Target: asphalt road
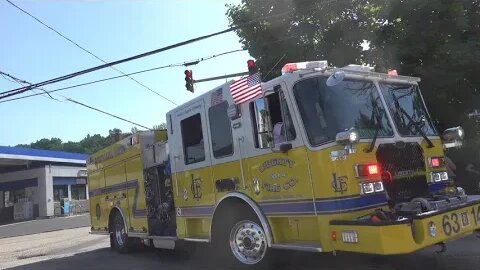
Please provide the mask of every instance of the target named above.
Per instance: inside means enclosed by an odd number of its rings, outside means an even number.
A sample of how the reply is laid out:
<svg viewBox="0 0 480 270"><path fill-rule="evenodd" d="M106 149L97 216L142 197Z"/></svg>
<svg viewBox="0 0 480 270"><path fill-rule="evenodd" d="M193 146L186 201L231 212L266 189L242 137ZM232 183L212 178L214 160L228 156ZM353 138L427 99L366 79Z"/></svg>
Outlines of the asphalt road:
<svg viewBox="0 0 480 270"><path fill-rule="evenodd" d="M205 244L198 244L196 250L192 256L185 256L183 252L160 251L143 249L131 254L119 254L110 250L108 238L104 236L88 235L89 227L80 228L32 235L0 239L0 269L13 269L24 270L31 269L40 270L63 269L73 270L96 269L106 270L110 269L121 270L143 269L196 270L206 269L211 270L219 269L224 270L237 268L226 267L215 260L215 254L210 251ZM475 270L480 269L480 240L473 236L470 236L453 242L448 245L448 252L441 254L435 254L436 248L431 248L409 255L383 257L375 256L343 253L338 255L281 251L274 252L272 264L261 269L284 270L290 269L299 270L349 269L362 270L458 270Z"/></svg>
<svg viewBox="0 0 480 270"><path fill-rule="evenodd" d="M66 229L76 228L90 226L90 218L88 214L83 214L83 215L64 217L48 219L36 220L14 223L9 224L0 226L0 239L10 237L25 235L42 233L47 232Z"/></svg>

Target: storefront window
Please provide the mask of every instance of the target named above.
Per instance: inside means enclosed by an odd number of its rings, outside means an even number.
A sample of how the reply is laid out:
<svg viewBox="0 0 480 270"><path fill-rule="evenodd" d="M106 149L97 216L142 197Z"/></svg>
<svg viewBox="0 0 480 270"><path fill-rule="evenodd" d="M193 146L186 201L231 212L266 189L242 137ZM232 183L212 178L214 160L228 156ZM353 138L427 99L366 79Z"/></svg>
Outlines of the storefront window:
<svg viewBox="0 0 480 270"><path fill-rule="evenodd" d="M84 184L77 184L71 186L71 199L74 200L86 200L86 185Z"/></svg>
<svg viewBox="0 0 480 270"><path fill-rule="evenodd" d="M5 191L4 192L4 207L10 207L12 206L19 201L19 199L25 198L25 189L19 189L21 190Z"/></svg>
<svg viewBox="0 0 480 270"><path fill-rule="evenodd" d="M55 185L53 188L54 197L54 201L56 202L60 202L63 198L68 198L68 185Z"/></svg>

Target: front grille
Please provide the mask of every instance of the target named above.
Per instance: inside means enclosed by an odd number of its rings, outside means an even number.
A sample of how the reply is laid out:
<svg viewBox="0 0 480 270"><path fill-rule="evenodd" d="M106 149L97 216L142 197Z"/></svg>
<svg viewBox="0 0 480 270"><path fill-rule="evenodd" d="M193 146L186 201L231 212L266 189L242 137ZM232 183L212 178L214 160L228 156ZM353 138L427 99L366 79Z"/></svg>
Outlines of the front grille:
<svg viewBox="0 0 480 270"><path fill-rule="evenodd" d="M385 181L385 186L390 197L395 202L407 201L417 197L424 196L428 190L427 180L425 173L425 162L421 146L417 143L408 143L398 142L394 144L380 144L376 153L376 157L382 172L387 172L391 177L390 181Z"/></svg>
<svg viewBox="0 0 480 270"><path fill-rule="evenodd" d="M428 189L426 178L423 174L422 176L417 176L408 178L400 179L393 179L388 183L385 184L385 187L390 197L393 202L403 202L412 200L413 198L422 197L427 195Z"/></svg>
<svg viewBox="0 0 480 270"><path fill-rule="evenodd" d="M421 171L425 171L425 164L422 147L417 143L397 143L395 144L380 144L376 153L377 160L380 164L383 171L389 171L394 178L403 177L411 172Z"/></svg>

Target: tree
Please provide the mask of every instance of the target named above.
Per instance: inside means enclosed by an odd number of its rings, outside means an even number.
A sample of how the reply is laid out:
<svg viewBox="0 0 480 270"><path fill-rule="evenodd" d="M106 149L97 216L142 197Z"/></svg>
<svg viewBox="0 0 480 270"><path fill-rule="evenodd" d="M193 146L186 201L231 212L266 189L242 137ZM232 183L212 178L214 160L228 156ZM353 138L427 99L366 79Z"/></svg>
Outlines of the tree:
<svg viewBox="0 0 480 270"><path fill-rule="evenodd" d="M83 139L78 142L69 141L64 143L61 139L57 138L53 138L49 139L46 138L38 140L36 142L28 144L20 144L16 146L21 147L26 147L30 148L47 150L62 151L77 153L92 154L104 148L109 146L118 141L140 131L135 127L131 129L132 133L123 133L119 128L114 128L109 130L109 134L105 137L99 134L95 134L93 135L87 134ZM163 124L156 126L160 129L165 129L167 124L163 123Z"/></svg>
<svg viewBox="0 0 480 270"><path fill-rule="evenodd" d="M167 125L166 123L162 123L158 125L154 125L153 128L155 130L163 130L167 129Z"/></svg>
<svg viewBox="0 0 480 270"><path fill-rule="evenodd" d="M384 13L386 24L376 30L372 37L370 62L384 69L394 66L402 74L422 77L421 86L430 111L441 130L445 128L461 124L465 127L470 138L475 135L474 128L474 121L468 120L467 114L480 106L480 75L480 66L478 62L480 58L480 1L455 1L435 0L423 1L394 1L385 9Z"/></svg>
<svg viewBox="0 0 480 270"><path fill-rule="evenodd" d="M414 0L364 0L342 1L327 0L319 1L293 0L244 0L240 5L228 5L227 15L232 25L240 28L236 31L243 45L253 57L258 58L258 65L265 74L285 55L267 79L278 75L282 66L287 62L295 62L325 59L333 66L342 66L352 63L364 63L374 65L378 71L384 72L389 68L396 68L401 74L422 77L421 87L430 111L440 130L461 124L466 128L468 134L476 134L473 129L474 121L467 119L467 114L480 106L480 66L477 61L480 57L480 1ZM366 40L370 45L368 50L364 50Z"/></svg>
<svg viewBox="0 0 480 270"><path fill-rule="evenodd" d="M61 151L63 148L62 140L58 138L52 138L50 139L45 138L38 140L35 142L28 145L19 145L17 146L28 147L38 149Z"/></svg>
<svg viewBox="0 0 480 270"><path fill-rule="evenodd" d="M353 63L360 63L364 62L363 48L364 40L368 38L373 30L372 24L381 23L374 20L380 11L379 5L389 1L371 0L337 1L333 0L313 1L303 0L245 0L239 5L228 5L227 15L232 25L240 27L236 32L241 42L251 55L257 59L257 64L265 75L270 69L274 68L268 79L279 75L281 67L288 62L295 62L317 60L328 60L332 65L343 66ZM277 66L274 65L281 59Z"/></svg>

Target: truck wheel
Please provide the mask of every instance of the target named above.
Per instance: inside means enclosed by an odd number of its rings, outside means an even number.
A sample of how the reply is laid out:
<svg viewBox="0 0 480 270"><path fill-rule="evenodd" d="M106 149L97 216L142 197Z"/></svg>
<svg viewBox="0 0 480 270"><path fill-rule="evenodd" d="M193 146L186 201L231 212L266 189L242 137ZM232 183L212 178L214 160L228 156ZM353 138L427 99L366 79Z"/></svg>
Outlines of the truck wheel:
<svg viewBox="0 0 480 270"><path fill-rule="evenodd" d="M262 226L251 220L243 220L238 222L231 227L230 234L230 239L229 239L231 251L237 260L244 264L256 264L260 262L265 258L267 251L267 246L265 233Z"/></svg>
<svg viewBox="0 0 480 270"><path fill-rule="evenodd" d="M218 222L218 227L215 228L213 243L219 255L221 255L223 265L228 267L228 265L247 265L264 266L267 261L267 242L265 232L258 219L255 214L240 210L236 216L234 210L224 214Z"/></svg>
<svg viewBox="0 0 480 270"><path fill-rule="evenodd" d="M129 251L129 247L128 242L129 241L123 218L119 213L116 213L113 218L112 222L112 231L110 235L110 237L111 247L115 250L121 253L125 253Z"/></svg>

